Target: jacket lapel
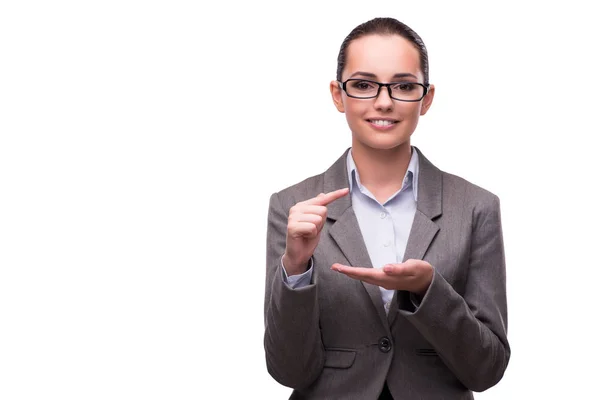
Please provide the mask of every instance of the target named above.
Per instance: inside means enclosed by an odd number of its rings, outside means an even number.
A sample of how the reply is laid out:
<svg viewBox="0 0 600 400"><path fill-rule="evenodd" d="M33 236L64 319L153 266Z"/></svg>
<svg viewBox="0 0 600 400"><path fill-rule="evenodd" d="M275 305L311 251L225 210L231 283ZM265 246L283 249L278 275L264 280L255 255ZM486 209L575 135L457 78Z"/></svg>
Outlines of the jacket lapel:
<svg viewBox="0 0 600 400"><path fill-rule="evenodd" d="M372 268L372 264L355 215L352 207L349 207L330 228L329 233L333 239L337 244L349 262L351 266L356 266ZM365 282L360 281L371 299L380 318L385 327L388 325L379 287Z"/></svg>
<svg viewBox="0 0 600 400"><path fill-rule="evenodd" d="M347 195L331 203L328 207L328 218L335 221L329 230L329 234L339 247L351 266L358 266L372 268L372 264L351 203L351 196ZM324 180L324 193L342 188L349 187L348 177L346 163L346 159L349 149L348 149L341 158L336 161L325 173ZM379 287L365 282L361 282L368 294L380 318L383 325L387 328L388 324Z"/></svg>
<svg viewBox="0 0 600 400"><path fill-rule="evenodd" d="M440 228L433 220L442 214L442 193L443 189L442 174L440 170L436 167L423 155L419 149L413 146L418 153L419 157L419 171L417 201L417 207L404 255L403 262L409 259L422 259ZM401 302L410 301L409 293L402 291L396 291L392 300L390 310L396 310L399 306ZM390 312L388 316L388 323L392 325L398 313L396 312Z"/></svg>

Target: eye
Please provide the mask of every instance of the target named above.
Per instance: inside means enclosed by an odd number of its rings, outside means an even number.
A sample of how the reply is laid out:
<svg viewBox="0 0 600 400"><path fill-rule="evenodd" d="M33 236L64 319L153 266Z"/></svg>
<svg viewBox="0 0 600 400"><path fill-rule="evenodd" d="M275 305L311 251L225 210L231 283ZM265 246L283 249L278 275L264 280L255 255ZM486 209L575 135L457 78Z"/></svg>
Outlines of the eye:
<svg viewBox="0 0 600 400"><path fill-rule="evenodd" d="M371 91L375 89L376 89L376 85L369 81L351 81L351 87L356 90L359 91Z"/></svg>
<svg viewBox="0 0 600 400"><path fill-rule="evenodd" d="M412 92L420 88L418 84L410 82L399 82L392 86L392 91L407 93Z"/></svg>

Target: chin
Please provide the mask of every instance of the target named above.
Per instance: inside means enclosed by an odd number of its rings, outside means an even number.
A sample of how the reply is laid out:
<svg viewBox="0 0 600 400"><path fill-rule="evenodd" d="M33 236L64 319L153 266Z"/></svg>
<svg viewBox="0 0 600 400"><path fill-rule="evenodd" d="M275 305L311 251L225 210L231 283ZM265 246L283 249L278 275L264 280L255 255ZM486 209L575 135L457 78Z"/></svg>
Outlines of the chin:
<svg viewBox="0 0 600 400"><path fill-rule="evenodd" d="M377 150L389 150L397 148L406 145L410 146L410 136L406 137L402 136L402 138L392 134L378 134L377 136L369 135L366 137L355 137L355 142L358 142L361 146L372 149Z"/></svg>

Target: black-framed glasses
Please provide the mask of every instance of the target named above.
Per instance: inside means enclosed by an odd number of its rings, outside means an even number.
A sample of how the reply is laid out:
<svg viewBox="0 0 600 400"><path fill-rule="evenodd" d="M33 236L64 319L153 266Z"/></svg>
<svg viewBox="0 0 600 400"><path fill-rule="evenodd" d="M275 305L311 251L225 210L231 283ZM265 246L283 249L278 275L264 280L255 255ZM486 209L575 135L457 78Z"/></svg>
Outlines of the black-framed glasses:
<svg viewBox="0 0 600 400"><path fill-rule="evenodd" d="M400 82L384 83L369 80L352 78L340 83L343 89L349 97L364 99L376 98L379 94L382 87L387 87L390 98L401 101L410 102L416 102L422 100L429 90L429 85L425 85L420 83L407 81Z"/></svg>

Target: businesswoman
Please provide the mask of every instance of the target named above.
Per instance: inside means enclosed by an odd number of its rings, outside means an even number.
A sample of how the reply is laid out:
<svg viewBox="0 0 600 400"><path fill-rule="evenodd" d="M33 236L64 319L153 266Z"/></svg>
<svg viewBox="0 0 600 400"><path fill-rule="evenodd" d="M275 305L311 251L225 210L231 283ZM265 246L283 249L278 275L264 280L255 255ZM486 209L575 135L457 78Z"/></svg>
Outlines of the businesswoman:
<svg viewBox="0 0 600 400"><path fill-rule="evenodd" d="M290 399L473 399L473 391L484 391L500 381L509 362L510 350L507 338L507 310L504 253L499 198L492 193L460 177L440 170L409 142L421 116L426 114L434 99L435 87L429 83L427 50L421 38L406 25L392 18L375 18L356 27L343 42L338 57L337 79L329 85L336 110L345 114L351 133L351 147L326 171L273 194L270 199L267 234L264 344L268 371L278 383L293 388Z"/></svg>

